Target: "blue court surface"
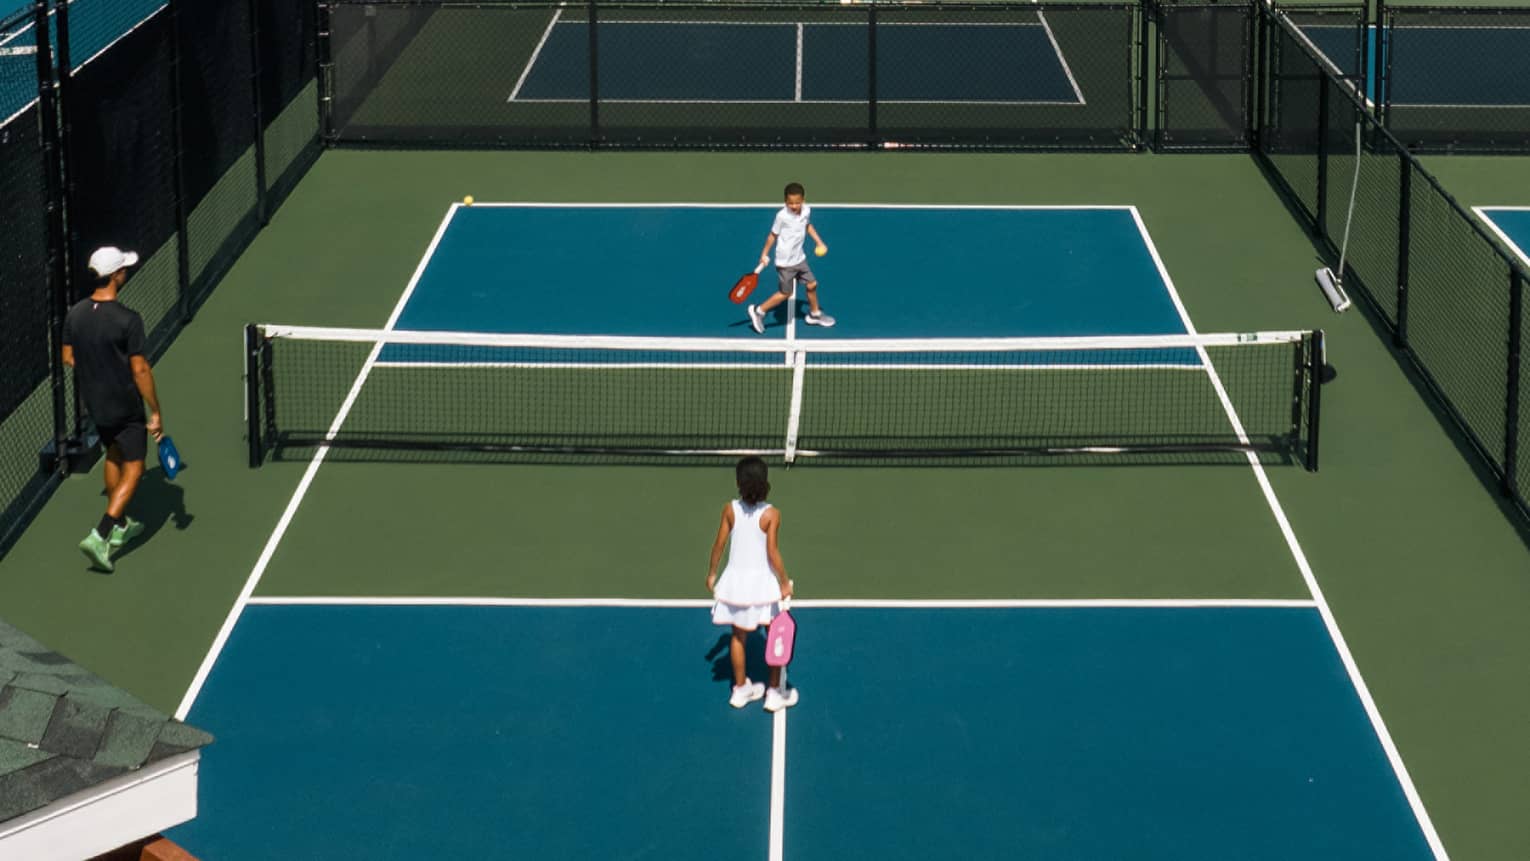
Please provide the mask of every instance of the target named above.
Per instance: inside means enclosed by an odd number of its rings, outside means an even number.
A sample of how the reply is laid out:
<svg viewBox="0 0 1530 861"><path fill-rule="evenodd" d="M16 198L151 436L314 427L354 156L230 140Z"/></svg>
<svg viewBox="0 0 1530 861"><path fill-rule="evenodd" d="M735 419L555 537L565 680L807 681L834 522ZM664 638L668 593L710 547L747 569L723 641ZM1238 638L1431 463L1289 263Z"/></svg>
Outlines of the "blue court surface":
<svg viewBox="0 0 1530 861"><path fill-rule="evenodd" d="M1439 107L1530 108L1530 76L1524 72L1525 57L1530 56L1530 28L1442 27L1393 27L1378 41L1376 27L1367 28L1366 100L1377 102L1378 61L1387 74L1387 103L1397 107ZM1301 28L1315 46L1348 75L1358 76L1355 26L1310 25Z"/></svg>
<svg viewBox="0 0 1530 861"><path fill-rule="evenodd" d="M394 326L406 330L756 338L773 337L891 338L1040 336L1184 333L1185 328L1135 213L1130 207L1062 208L813 206L812 221L831 251L824 258L809 256L824 308L839 320L833 330L808 327L782 304L763 337L751 332L743 309L725 296L737 277L753 268L779 206L623 205L506 205L456 207ZM751 302L762 302L777 286L773 268L766 268Z"/></svg>
<svg viewBox="0 0 1530 861"><path fill-rule="evenodd" d="M837 607L798 606L800 633L792 675L802 703L779 716L727 707L726 650L701 601L693 607L252 605L245 610L188 719L219 739L204 753L200 815L169 836L214 858L759 858L771 853L794 859L901 858L1195 859L1430 858L1429 849L1315 607Z"/></svg>
<svg viewBox="0 0 1530 861"><path fill-rule="evenodd" d="M869 92L866 25L816 23L640 21L600 20L600 95L605 102L808 103L865 103ZM925 23L878 25L878 100L891 103L950 102L1018 104L1083 104L1083 97L1043 17L1032 23ZM513 101L587 101L589 97L589 23L554 19L509 97ZM961 57L994 58L976 75L970 65L952 60ZM657 53L666 59L661 65L651 62Z"/></svg>
<svg viewBox="0 0 1530 861"><path fill-rule="evenodd" d="M1504 241L1526 266L1530 266L1530 207L1474 207L1474 210L1492 231Z"/></svg>

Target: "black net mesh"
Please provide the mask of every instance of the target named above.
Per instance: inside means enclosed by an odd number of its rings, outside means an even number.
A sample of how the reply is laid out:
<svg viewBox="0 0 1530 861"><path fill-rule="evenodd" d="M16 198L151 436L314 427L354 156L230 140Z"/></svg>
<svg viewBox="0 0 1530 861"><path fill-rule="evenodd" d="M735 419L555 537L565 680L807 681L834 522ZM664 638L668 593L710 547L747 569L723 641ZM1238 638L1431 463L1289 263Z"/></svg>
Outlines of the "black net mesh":
<svg viewBox="0 0 1530 861"><path fill-rule="evenodd" d="M263 122L269 207L273 208L286 197L319 154L318 94L315 79L315 5L309 0L260 0L256 5L258 41L260 105Z"/></svg>
<svg viewBox="0 0 1530 861"><path fill-rule="evenodd" d="M1251 123L1249 113L1252 88L1252 44L1254 7L1247 3L1172 3L1158 6L1159 62L1157 147L1161 149L1246 149Z"/></svg>
<svg viewBox="0 0 1530 861"><path fill-rule="evenodd" d="M1259 451L1278 461L1303 462L1311 442L1306 409L1311 388L1311 339L1249 340L1206 347L1206 354L1230 396L1248 439L1239 438L1200 354L1191 345L957 348L924 341L913 351L837 351L828 343L806 351L743 351L679 340L615 348L591 340L554 348L509 337L436 341L431 333L373 333L380 342L316 331L260 338L251 375L259 390L259 459L264 451L304 454L319 444L338 449L430 451L510 457L560 455L733 457L744 451L819 460L921 459L1022 455Z"/></svg>
<svg viewBox="0 0 1530 861"><path fill-rule="evenodd" d="M599 143L626 146L750 146L923 145L1118 149L1133 144L1135 4L892 4L696 3L442 5L335 2L323 8L329 22L328 137L347 143L449 146L554 146Z"/></svg>
<svg viewBox="0 0 1530 861"><path fill-rule="evenodd" d="M70 129L71 232L76 260L72 260L77 295L83 295L89 278L84 265L93 248L110 245L138 251L143 262L124 287L123 302L142 314L153 354L160 351L181 322L181 294L177 262L175 163L171 29L169 16L161 10L74 71L66 107Z"/></svg>
<svg viewBox="0 0 1530 861"><path fill-rule="evenodd" d="M176 32L180 54L181 144L189 157L183 158L183 192L187 211L187 241L190 260L191 302L194 306L228 269L256 232L258 195L254 146L255 132L251 64L252 60L249 4L245 2L176 3Z"/></svg>
<svg viewBox="0 0 1530 861"><path fill-rule="evenodd" d="M50 372L54 362L49 323L50 290L47 209L47 165L43 146L36 63L33 16L24 13L0 22L0 99L0 547L7 546L21 522L23 510L33 507L45 482L39 466L39 451L55 434Z"/></svg>
<svg viewBox="0 0 1530 861"><path fill-rule="evenodd" d="M1455 202L1421 172L1414 175L1411 188L1412 242L1409 266L1407 332L1409 345L1482 446L1501 464L1503 456L1507 378L1507 344L1509 329L1509 264L1469 218L1463 216Z"/></svg>
<svg viewBox="0 0 1530 861"><path fill-rule="evenodd" d="M1530 53L1530 8L1387 7L1384 100L1386 124L1404 145L1415 151L1498 152L1530 152L1530 75L1524 64Z"/></svg>

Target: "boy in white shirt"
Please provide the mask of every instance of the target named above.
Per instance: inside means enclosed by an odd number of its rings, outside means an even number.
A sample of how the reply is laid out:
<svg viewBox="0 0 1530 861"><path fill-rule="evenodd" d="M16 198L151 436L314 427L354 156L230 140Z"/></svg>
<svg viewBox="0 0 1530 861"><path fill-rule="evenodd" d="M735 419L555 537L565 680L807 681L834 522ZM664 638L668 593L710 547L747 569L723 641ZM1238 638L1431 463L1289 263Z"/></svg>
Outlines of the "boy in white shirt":
<svg viewBox="0 0 1530 861"><path fill-rule="evenodd" d="M762 265L768 263L772 246L776 246L776 267L778 275L778 292L759 305L748 305L747 310L753 331L764 334L764 316L791 296L793 280L801 283L806 290L810 309L804 320L809 325L833 327L835 319L821 311L817 294L818 283L807 263L804 250L805 236L810 235L816 242L815 252L819 257L827 253L827 247L810 221L810 207L805 204L805 190L801 184L792 181L784 189L785 205L776 215L770 234L766 238L760 259Z"/></svg>

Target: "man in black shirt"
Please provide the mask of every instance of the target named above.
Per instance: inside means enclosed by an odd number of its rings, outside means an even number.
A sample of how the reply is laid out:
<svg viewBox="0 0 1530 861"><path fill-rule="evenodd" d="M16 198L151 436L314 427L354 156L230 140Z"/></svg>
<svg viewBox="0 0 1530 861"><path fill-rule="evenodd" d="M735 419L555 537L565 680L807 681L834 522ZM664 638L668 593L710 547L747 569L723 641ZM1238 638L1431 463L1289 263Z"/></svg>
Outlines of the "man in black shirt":
<svg viewBox="0 0 1530 861"><path fill-rule="evenodd" d="M158 440L164 433L151 369L143 354L145 335L141 316L116 301L131 267L138 262L138 254L105 246L92 253L89 265L95 280L93 293L70 308L64 323L63 362L75 368L76 385L106 449L104 473L108 503L104 517L78 546L98 569L113 571L111 555L143 530L143 525L123 513L143 476L150 433Z"/></svg>

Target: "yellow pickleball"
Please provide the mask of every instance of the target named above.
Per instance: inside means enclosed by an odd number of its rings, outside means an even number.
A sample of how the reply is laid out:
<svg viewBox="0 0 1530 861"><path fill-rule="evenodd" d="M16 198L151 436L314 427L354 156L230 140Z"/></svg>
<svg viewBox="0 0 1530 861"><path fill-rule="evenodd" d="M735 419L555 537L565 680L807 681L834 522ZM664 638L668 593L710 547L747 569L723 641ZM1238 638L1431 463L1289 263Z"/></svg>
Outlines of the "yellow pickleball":
<svg viewBox="0 0 1530 861"><path fill-rule="evenodd" d="M474 202L474 198L470 195L466 195L463 200L464 205L471 206Z"/></svg>
<svg viewBox="0 0 1530 861"><path fill-rule="evenodd" d="M828 248L824 245L818 245L815 249L815 255L821 257L827 254Z"/></svg>

